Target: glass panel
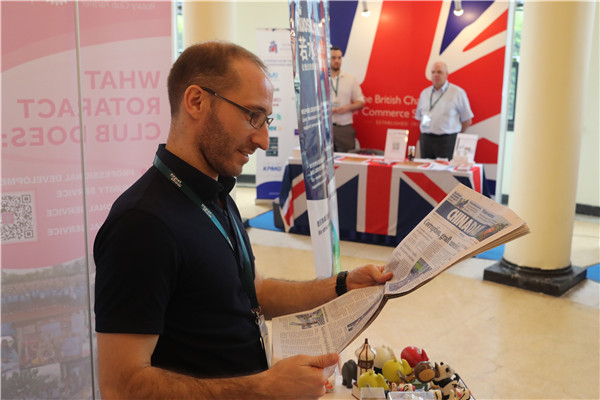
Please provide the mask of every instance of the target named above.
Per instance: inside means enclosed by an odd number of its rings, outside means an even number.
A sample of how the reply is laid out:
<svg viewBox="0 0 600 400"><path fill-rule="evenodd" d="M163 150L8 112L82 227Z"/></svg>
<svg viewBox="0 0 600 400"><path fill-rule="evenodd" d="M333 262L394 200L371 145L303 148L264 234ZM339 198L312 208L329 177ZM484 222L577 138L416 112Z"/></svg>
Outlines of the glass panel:
<svg viewBox="0 0 600 400"><path fill-rule="evenodd" d="M52 399L84 399L92 397L88 290L87 279L81 150L77 95L76 33L74 3L48 2L2 2L2 307L2 398Z"/></svg>
<svg viewBox="0 0 600 400"><path fill-rule="evenodd" d="M94 382L94 331L90 300L94 277L88 270L88 257L95 235L115 198L150 166L158 143L165 141L169 126L169 108L166 92L166 80L171 63L171 4L167 2L78 2L19 2L2 2L2 326L2 375L1 398L54 399L88 399L100 396ZM83 129L80 129L79 90L81 95ZM78 27L80 34L81 51L76 51Z"/></svg>
<svg viewBox="0 0 600 400"><path fill-rule="evenodd" d="M120 195L151 166L158 143L166 142L170 121L170 109L167 94L167 79L172 61L171 17L173 5L169 2L79 2L80 61L81 92L83 107L83 122L86 134L85 159L87 215L89 250L91 254L96 234L107 216L113 202ZM93 294L95 265L90 253L90 285ZM92 313L92 333L94 348L96 343L94 321Z"/></svg>

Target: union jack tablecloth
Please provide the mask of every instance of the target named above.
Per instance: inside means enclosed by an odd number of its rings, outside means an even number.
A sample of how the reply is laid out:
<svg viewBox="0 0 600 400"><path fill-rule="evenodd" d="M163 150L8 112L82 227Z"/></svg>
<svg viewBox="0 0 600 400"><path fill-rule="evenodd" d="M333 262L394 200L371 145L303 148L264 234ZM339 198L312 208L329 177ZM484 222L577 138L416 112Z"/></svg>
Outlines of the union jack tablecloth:
<svg viewBox="0 0 600 400"><path fill-rule="evenodd" d="M337 193L340 239L390 245L397 245L454 187L457 183L461 183L489 197L489 191L486 184L482 165L476 164L469 168L464 169L429 160L417 160L410 162L386 164L380 156L338 155L335 161L335 177ZM310 234L303 173L300 159L290 158L283 175L279 200L281 215L286 231L293 233Z"/></svg>

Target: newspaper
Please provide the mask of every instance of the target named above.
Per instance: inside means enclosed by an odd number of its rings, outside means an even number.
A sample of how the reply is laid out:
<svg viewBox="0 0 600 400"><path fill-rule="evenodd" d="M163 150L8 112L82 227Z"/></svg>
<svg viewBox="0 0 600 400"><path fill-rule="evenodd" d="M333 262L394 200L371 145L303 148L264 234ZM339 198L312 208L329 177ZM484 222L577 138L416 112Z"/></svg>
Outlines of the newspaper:
<svg viewBox="0 0 600 400"><path fill-rule="evenodd" d="M334 352L339 353L370 325L382 309L388 299L407 294L428 282L445 270L463 260L529 233L529 228L525 222L509 209L459 183L401 242L393 251L384 271L393 271L393 278L384 285L353 290L315 309L272 319L273 364L281 359L298 354L318 355Z"/></svg>

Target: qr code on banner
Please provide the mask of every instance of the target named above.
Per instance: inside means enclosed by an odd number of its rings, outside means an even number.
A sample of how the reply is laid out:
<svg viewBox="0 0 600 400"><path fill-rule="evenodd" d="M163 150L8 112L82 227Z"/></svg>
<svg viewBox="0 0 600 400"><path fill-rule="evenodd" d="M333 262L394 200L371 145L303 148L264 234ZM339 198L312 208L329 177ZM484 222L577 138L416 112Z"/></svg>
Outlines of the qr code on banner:
<svg viewBox="0 0 600 400"><path fill-rule="evenodd" d="M1 239L3 243L12 242L25 242L37 240L34 201L34 192L20 192L18 193L2 193L1 212Z"/></svg>

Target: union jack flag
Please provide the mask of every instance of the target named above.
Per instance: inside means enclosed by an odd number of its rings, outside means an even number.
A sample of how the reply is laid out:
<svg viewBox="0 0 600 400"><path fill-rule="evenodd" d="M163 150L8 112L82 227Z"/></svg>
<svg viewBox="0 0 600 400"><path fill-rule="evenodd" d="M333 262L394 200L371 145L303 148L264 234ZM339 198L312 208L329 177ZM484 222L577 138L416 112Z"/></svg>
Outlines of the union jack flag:
<svg viewBox="0 0 600 400"><path fill-rule="evenodd" d="M335 163L335 179L337 191L340 239L368 241L395 245L405 236L459 183L466 185L481 193L489 196L481 165L476 164L472 168L465 170L434 162L425 162L409 165L400 163L391 165L383 163L380 158L346 156L337 159ZM289 163L285 171L279 200L282 217L287 232L309 234L309 228L302 167L299 161Z"/></svg>

